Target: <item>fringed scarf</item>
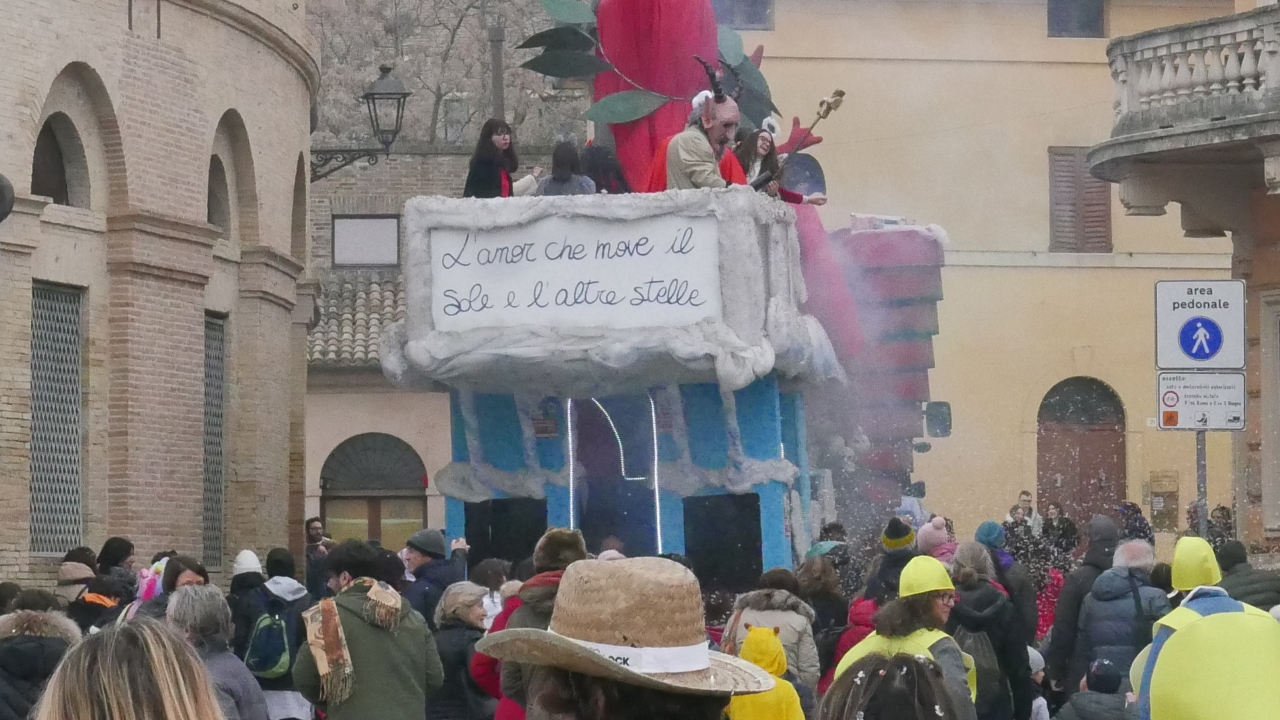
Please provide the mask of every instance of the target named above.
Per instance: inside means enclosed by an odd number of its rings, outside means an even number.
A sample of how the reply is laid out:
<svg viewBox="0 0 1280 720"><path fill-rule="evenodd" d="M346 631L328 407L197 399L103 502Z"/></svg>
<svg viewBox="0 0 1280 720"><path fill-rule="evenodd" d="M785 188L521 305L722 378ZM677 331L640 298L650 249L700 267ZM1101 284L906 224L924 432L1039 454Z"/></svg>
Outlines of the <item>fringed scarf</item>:
<svg viewBox="0 0 1280 720"><path fill-rule="evenodd" d="M321 683L321 699L332 706L349 699L354 689L354 670L335 598L327 598L303 613L308 645L315 660ZM363 577L353 581L342 592L356 586L369 587L362 610L363 619L370 624L393 632L397 631L401 614L402 597L386 583Z"/></svg>

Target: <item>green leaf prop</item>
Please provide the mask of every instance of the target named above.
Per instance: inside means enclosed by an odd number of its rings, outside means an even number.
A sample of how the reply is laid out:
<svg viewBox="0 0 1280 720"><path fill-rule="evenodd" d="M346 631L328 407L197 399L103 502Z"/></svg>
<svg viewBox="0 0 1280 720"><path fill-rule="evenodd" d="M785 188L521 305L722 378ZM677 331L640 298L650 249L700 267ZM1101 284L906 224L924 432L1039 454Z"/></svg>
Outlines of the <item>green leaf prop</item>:
<svg viewBox="0 0 1280 720"><path fill-rule="evenodd" d="M595 22L595 15L591 8L588 4L574 0L541 0L543 8L552 19L560 22L572 24L589 24Z"/></svg>
<svg viewBox="0 0 1280 720"><path fill-rule="evenodd" d="M742 79L741 93L738 99L740 110L743 116L750 119L755 126L759 127L764 119L772 114L780 114L772 102L767 82L762 74L749 59L745 59L734 67Z"/></svg>
<svg viewBox="0 0 1280 720"><path fill-rule="evenodd" d="M548 49L539 55L523 63L521 67L552 77L564 78L587 77L613 68L610 64L591 54L573 51Z"/></svg>
<svg viewBox="0 0 1280 720"><path fill-rule="evenodd" d="M662 95L642 90L629 90L608 95L592 105L584 115L589 120L602 123L625 123L645 117L666 103L668 99Z"/></svg>
<svg viewBox="0 0 1280 720"><path fill-rule="evenodd" d="M517 49L543 48L555 50L588 51L594 49L594 42L592 38L574 26L560 26L536 33L517 46Z"/></svg>
<svg viewBox="0 0 1280 720"><path fill-rule="evenodd" d="M743 41L739 33L730 27L719 25L718 29L718 49L721 56L730 66L736 66L743 62L745 55Z"/></svg>

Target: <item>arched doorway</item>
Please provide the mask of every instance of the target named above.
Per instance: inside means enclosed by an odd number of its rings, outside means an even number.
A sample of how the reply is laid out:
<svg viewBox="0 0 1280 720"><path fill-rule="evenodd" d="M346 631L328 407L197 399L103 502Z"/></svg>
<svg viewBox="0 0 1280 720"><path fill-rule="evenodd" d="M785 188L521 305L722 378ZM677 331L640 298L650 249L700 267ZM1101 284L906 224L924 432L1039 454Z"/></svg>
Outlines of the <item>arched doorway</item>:
<svg viewBox="0 0 1280 720"><path fill-rule="evenodd" d="M1038 500L1041 510L1050 500L1061 503L1069 517L1074 518L1083 533L1083 524L1095 514L1113 515L1117 506L1126 496L1125 412L1119 396L1106 384L1094 378L1074 377L1058 383L1046 395L1038 408L1037 479Z"/></svg>
<svg viewBox="0 0 1280 720"><path fill-rule="evenodd" d="M380 433L366 433L349 438L331 452L321 470L321 513L330 536L339 541L352 538L378 540L388 549L399 550L412 533L427 525L426 471L423 462L410 445L394 436Z"/></svg>

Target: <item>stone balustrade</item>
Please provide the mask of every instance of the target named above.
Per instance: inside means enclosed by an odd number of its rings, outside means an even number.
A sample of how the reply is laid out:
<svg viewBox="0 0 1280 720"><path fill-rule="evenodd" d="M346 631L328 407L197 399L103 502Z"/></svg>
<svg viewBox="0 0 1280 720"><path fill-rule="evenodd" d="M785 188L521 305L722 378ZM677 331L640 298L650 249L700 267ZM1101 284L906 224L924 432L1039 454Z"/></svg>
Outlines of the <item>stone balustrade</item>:
<svg viewBox="0 0 1280 720"><path fill-rule="evenodd" d="M1277 33L1280 28L1280 5L1247 12L1118 38L1108 45L1108 57L1115 83L1114 109L1117 117L1112 137L1191 126L1232 119L1280 109L1280 45Z"/></svg>

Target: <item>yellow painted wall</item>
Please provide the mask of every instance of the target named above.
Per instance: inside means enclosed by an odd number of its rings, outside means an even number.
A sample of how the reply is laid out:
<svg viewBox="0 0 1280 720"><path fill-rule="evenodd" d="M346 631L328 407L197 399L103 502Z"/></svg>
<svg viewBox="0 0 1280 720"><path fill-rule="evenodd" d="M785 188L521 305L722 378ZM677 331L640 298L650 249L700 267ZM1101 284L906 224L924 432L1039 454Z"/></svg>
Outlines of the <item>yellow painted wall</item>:
<svg viewBox="0 0 1280 720"><path fill-rule="evenodd" d="M838 86L848 92L845 105L816 131L825 141L811 150L825 169L830 203L821 211L829 230L846 224L849 211L902 216L944 227L950 238L934 370L930 374L933 398L952 402L955 432L918 458L916 478L928 482L927 508L955 518L960 534L969 535L981 520L1003 516L1022 488L1036 489L1036 413L1043 396L1057 381L1086 374L1112 385L1124 402L1127 420L1129 498L1138 501L1151 471L1176 470L1180 475L1180 501L1184 506L1195 494L1194 439L1191 434L1163 433L1148 425L1156 406L1153 349L1153 283L1159 279L1228 278L1229 241L1183 239L1175 204L1163 218L1129 217L1113 193L1114 256L1143 267L1065 267L1073 260L1046 255L1049 239L1048 147L1091 146L1106 139L1111 131L1113 86L1105 53L1107 39L1048 39L1044 1L775 0L775 31L744 33L747 49L764 44L763 70L788 127L793 115L808 123L819 99ZM1112 37L1234 12L1233 0L1111 0L1107 24ZM1210 438L1210 504L1231 502L1230 437L1220 433Z"/></svg>

